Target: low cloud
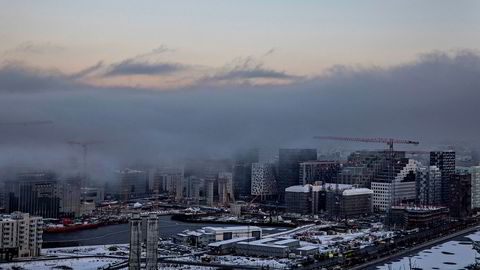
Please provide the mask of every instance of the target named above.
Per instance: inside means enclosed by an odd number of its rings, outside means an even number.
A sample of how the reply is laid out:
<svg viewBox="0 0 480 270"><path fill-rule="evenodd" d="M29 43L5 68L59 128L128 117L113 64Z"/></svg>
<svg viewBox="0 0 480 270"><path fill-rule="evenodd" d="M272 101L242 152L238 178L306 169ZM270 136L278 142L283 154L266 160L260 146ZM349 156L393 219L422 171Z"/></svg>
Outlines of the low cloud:
<svg viewBox="0 0 480 270"><path fill-rule="evenodd" d="M374 137L396 137L421 141L420 149L441 140L463 140L479 146L480 126L475 123L480 97L480 55L472 51L459 51L454 53L435 52L421 56L415 61L388 68L374 67L334 67L322 76L293 81L278 85L262 85L230 83L212 84L201 81L184 88L166 91L111 87L95 87L79 83L69 75L23 67L3 66L0 70L0 122L9 122L31 120L52 120L55 124L51 127L0 127L0 164L42 161L42 166L52 159L52 164L78 157L79 151L65 144L66 140L100 140L105 142L89 150L92 166L104 170L146 162L156 164L163 158L198 156L207 157L228 156L237 149L252 146L275 147L316 147L321 144L311 138L315 135L328 135ZM283 77L274 73L253 74L265 67L239 61L216 78L234 78ZM144 68L133 65L117 74L153 74L175 72L175 67ZM36 152L29 158L29 152Z"/></svg>

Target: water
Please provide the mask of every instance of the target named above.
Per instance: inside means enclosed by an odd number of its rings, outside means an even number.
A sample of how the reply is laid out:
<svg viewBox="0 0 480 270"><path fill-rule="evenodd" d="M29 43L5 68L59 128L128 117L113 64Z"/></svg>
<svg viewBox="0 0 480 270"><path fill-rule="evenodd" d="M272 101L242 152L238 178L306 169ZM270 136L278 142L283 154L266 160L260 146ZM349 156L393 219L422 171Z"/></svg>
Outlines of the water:
<svg viewBox="0 0 480 270"><path fill-rule="evenodd" d="M475 262L476 257L480 256L472 247L472 240L476 241L480 241L480 230L463 236L460 236L446 242L438 244L423 250L413 253L408 256L397 258L389 262L378 265L369 269L386 270L405 270L410 269L410 260L411 262L412 268L423 269L425 270L430 269L465 269L465 267Z"/></svg>
<svg viewBox="0 0 480 270"><path fill-rule="evenodd" d="M117 225L111 225L88 230L83 230L72 232L49 234L44 234L43 238L44 242L44 247L56 247L77 246L94 245L117 244L125 244L129 242L128 224L119 224ZM160 237L167 238L187 229L198 229L207 226L217 227L232 226L232 225L199 223L188 223L177 221L172 221L169 216L160 216L159 221ZM269 234L287 230L287 228L269 227L263 227L263 234Z"/></svg>

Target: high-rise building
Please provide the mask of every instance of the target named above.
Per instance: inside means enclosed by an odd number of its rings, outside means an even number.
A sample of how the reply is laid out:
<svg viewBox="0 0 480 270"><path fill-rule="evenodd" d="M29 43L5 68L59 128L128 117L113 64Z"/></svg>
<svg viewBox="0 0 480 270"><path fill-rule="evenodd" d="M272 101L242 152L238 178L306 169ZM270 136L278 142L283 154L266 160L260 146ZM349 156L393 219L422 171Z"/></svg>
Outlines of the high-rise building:
<svg viewBox="0 0 480 270"><path fill-rule="evenodd" d="M374 181L378 174L391 167L391 156L395 160L405 158L405 152L399 151L389 152L391 151L356 151L349 155L346 165L345 163L338 176L338 183L345 184L349 184L358 187L371 188L371 182Z"/></svg>
<svg viewBox="0 0 480 270"><path fill-rule="evenodd" d="M236 199L241 199L248 198L251 194L251 178L252 164L258 162L259 162L259 149L250 149L250 150L240 153L235 157L235 161L233 169L233 192Z"/></svg>
<svg viewBox="0 0 480 270"><path fill-rule="evenodd" d="M187 195L188 199L192 201L193 203L198 204L200 200L200 192L202 188L203 184L203 180L194 176L190 176L185 179L185 180L187 191Z"/></svg>
<svg viewBox="0 0 480 270"><path fill-rule="evenodd" d="M30 216L28 213L14 212L9 215L0 215L0 260L2 259L9 260L15 257L31 257L40 256L43 232L43 221L41 217L35 216Z"/></svg>
<svg viewBox="0 0 480 270"><path fill-rule="evenodd" d="M183 195L184 169L179 167L167 167L158 170L154 173L153 177L153 181L152 192L156 194L163 192L168 192L170 195L180 199Z"/></svg>
<svg viewBox="0 0 480 270"><path fill-rule="evenodd" d="M424 206L437 206L441 205L441 173L439 168L435 166L418 166L416 174L417 188L417 204Z"/></svg>
<svg viewBox="0 0 480 270"><path fill-rule="evenodd" d="M473 209L480 210L480 166L474 166L470 168L471 178L471 202L472 200L471 207Z"/></svg>
<svg viewBox="0 0 480 270"><path fill-rule="evenodd" d="M4 213L6 211L5 190L5 184L4 182L0 182L0 213Z"/></svg>
<svg viewBox="0 0 480 270"><path fill-rule="evenodd" d="M441 200L443 205L449 205L449 181L451 177L455 172L455 152L451 151L438 151L430 153L430 165L435 166L439 168L442 176L441 185Z"/></svg>
<svg viewBox="0 0 480 270"><path fill-rule="evenodd" d="M69 217L76 217L81 215L81 192L78 191L81 190L80 183L81 185L81 178L74 177L65 180L59 183L58 191L60 199L60 211L62 214L62 216Z"/></svg>
<svg viewBox="0 0 480 270"><path fill-rule="evenodd" d="M61 216L60 207L59 181L54 173L50 172L30 172L26 173L21 173L17 175L17 179L12 181L7 181L5 185L6 198L7 202L7 212L11 213L15 211L18 211L47 218L57 218Z"/></svg>
<svg viewBox="0 0 480 270"><path fill-rule="evenodd" d="M317 159L317 153L316 149L280 149L279 153L277 183L280 199L284 199L285 189L288 187L300 184L300 163L303 162Z"/></svg>
<svg viewBox="0 0 480 270"><path fill-rule="evenodd" d="M275 168L273 164L265 163L252 163L252 168L251 195L255 196L259 196L262 201L265 197L277 194L277 183L275 175Z"/></svg>
<svg viewBox="0 0 480 270"><path fill-rule="evenodd" d="M128 199L144 195L147 193L148 174L144 171L127 169L117 172L120 182L120 188L119 193L124 199Z"/></svg>
<svg viewBox="0 0 480 270"><path fill-rule="evenodd" d="M465 172L463 173L455 173L450 176L449 183L449 189L448 193L449 202L448 204L450 212L450 216L458 219L462 219L468 217L471 213L471 184L472 180L471 178L471 174Z"/></svg>
<svg viewBox="0 0 480 270"><path fill-rule="evenodd" d="M393 206L400 204L414 203L417 198L416 178L416 174L418 162L412 159L402 158L395 158L391 165L392 166L385 166L376 176L374 180L371 184L371 188L374 192L373 199L373 205L375 210L384 211L388 211Z"/></svg>
<svg viewBox="0 0 480 270"><path fill-rule="evenodd" d="M211 206L213 206L214 198L214 182L216 181L208 179L210 180L204 180L205 188L205 195L206 205Z"/></svg>
<svg viewBox="0 0 480 270"><path fill-rule="evenodd" d="M232 201L233 201L233 177L232 173L228 172L220 172L218 176L218 193L219 203L224 205Z"/></svg>
<svg viewBox="0 0 480 270"><path fill-rule="evenodd" d="M317 181L321 181L325 183L337 183L337 178L341 168L341 165L339 161L320 161L314 160L312 161L300 162L299 180L299 184L303 185L308 184L312 184Z"/></svg>

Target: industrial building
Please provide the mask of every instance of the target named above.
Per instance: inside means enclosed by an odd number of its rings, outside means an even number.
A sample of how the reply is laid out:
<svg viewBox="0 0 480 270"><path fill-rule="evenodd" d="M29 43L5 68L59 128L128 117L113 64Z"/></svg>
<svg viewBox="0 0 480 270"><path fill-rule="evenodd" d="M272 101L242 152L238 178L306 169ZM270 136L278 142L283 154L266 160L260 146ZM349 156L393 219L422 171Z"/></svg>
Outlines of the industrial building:
<svg viewBox="0 0 480 270"><path fill-rule="evenodd" d="M0 260L10 260L17 257L31 257L40 256L43 232L43 221L42 217L35 216L31 216L27 213L15 212L9 215L0 215Z"/></svg>
<svg viewBox="0 0 480 270"><path fill-rule="evenodd" d="M244 237L259 239L262 237L262 228L255 226L234 226L230 227L204 227L195 231L187 230L174 236L174 242L177 243L186 244L196 246L205 246L216 241L221 241L239 238Z"/></svg>

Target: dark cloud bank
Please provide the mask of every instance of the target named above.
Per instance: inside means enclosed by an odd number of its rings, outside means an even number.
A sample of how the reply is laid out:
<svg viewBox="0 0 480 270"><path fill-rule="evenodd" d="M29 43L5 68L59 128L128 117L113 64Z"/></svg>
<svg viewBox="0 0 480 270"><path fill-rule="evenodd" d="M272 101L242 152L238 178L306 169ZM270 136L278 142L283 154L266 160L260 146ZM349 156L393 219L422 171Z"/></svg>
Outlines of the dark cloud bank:
<svg viewBox="0 0 480 270"><path fill-rule="evenodd" d="M81 150L65 144L66 140L101 140L105 142L92 148L92 163L110 169L136 162L204 155L211 157L227 156L237 149L250 146L285 147L319 146L311 137L315 135L379 136L416 139L426 144L449 139L469 142L478 145L480 129L477 119L480 101L480 55L471 51L461 51L451 55L438 52L421 56L414 62L387 68L370 68L334 67L321 76L283 85L224 84L199 83L187 88L168 91L126 88L99 88L77 83L68 75L8 65L0 69L0 122L39 120L53 120L54 126L16 127L0 127L0 162L4 165L26 161L48 166L51 162L66 163ZM240 77L249 75L247 71L236 70Z"/></svg>

